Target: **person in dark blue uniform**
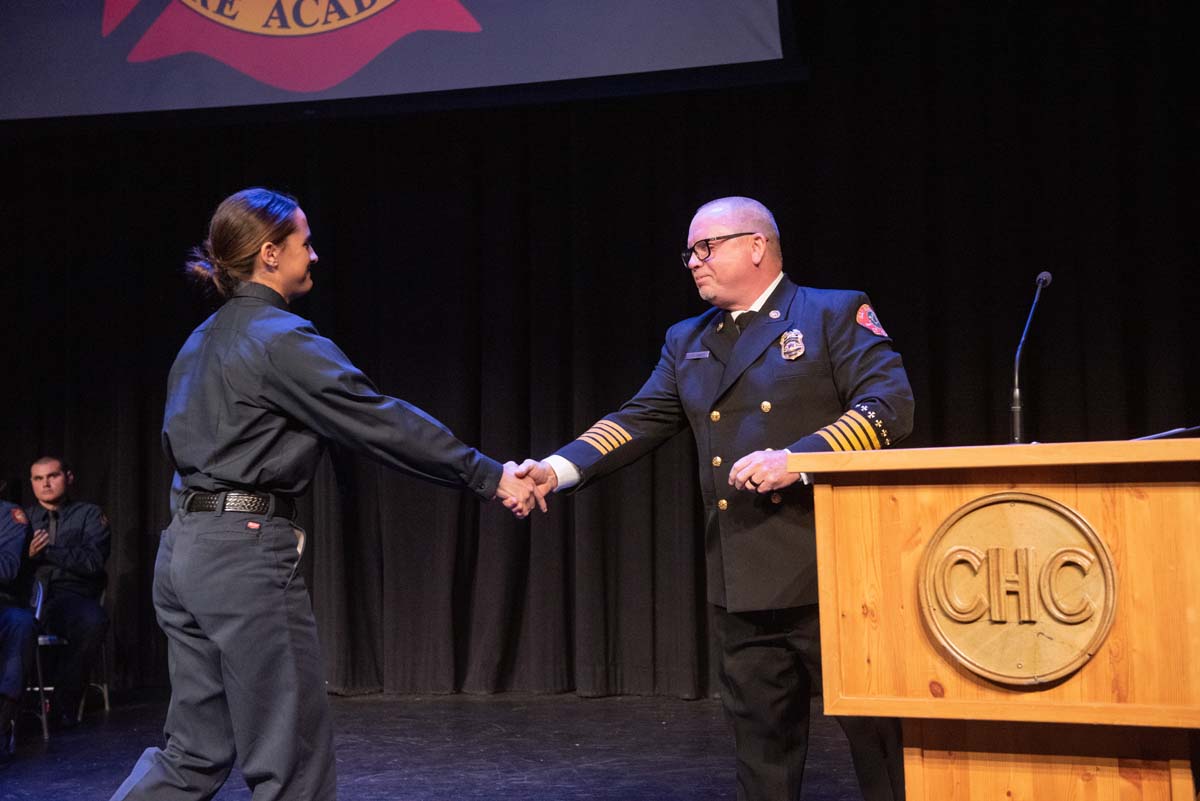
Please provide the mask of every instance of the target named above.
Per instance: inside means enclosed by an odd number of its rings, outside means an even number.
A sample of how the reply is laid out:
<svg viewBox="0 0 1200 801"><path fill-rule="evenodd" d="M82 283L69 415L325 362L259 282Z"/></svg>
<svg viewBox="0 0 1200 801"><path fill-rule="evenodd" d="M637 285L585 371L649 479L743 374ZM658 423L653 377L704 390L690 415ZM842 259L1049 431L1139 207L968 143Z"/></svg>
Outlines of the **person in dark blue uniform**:
<svg viewBox="0 0 1200 801"><path fill-rule="evenodd" d="M172 697L165 727L166 747L147 749L113 799L209 799L223 783L237 757L255 801L323 801L336 797L334 755L323 668L309 596L297 571L305 536L293 521L294 499L309 486L326 440L349 447L401 472L444 486L468 488L484 500L499 499L520 518L536 503L531 481L517 478L515 462L503 465L460 442L437 420L406 402L381 394L335 345L289 309L289 303L311 290L316 257L306 216L292 197L255 187L235 194L220 203L210 223L209 236L188 266L193 273L214 283L227 302L189 336L170 371L162 444L176 471L172 494L173 519L161 538L152 591L158 620L168 639Z"/></svg>
<svg viewBox="0 0 1200 801"><path fill-rule="evenodd" d="M693 432L700 460L700 480L706 515L707 591L721 653L719 670L722 700L736 736L738 799L777 801L799 799L808 739L810 691L819 686L820 662L812 489L785 468L788 452L877 449L894 446L911 431L913 398L902 362L863 293L798 287L783 272L779 233L771 213L757 201L732 196L703 205L693 217L683 258L702 299L715 307L669 328L658 364L644 386L616 412L607 415L572 442L540 462L526 461L520 473L537 479L540 494L584 486L632 462L687 427ZM861 790L870 801L904 798L898 721L838 717L849 739Z"/></svg>
<svg viewBox="0 0 1200 801"><path fill-rule="evenodd" d="M21 508L5 501L0 501L0 762L11 756L13 741L13 720L19 699L25 685L25 677L33 660L33 651L36 641L35 621L29 606L29 589L24 579L23 558L31 533L27 517Z"/></svg>
<svg viewBox="0 0 1200 801"><path fill-rule="evenodd" d="M64 638L68 644L57 655L52 683L55 689L51 697L51 720L57 727L70 728L77 723L81 697L110 622L100 602L108 578L104 568L112 548L109 523L99 506L69 498L69 491L75 477L69 466L58 456L42 456L30 466L30 482L37 502L25 510L34 533L29 545L28 554L34 577L43 584L46 594L43 609L43 624L45 629Z"/></svg>

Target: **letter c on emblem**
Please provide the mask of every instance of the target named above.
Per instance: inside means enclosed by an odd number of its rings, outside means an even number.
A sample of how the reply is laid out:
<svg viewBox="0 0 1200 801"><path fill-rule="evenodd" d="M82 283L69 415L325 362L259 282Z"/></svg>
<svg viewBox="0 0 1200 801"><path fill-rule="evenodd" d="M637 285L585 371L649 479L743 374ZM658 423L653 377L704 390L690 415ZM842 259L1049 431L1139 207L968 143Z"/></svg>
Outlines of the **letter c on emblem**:
<svg viewBox="0 0 1200 801"><path fill-rule="evenodd" d="M1039 581L1042 599L1049 613L1058 621L1069 624L1077 624L1090 619L1096 610L1095 604L1087 594L1083 594L1080 603L1072 609L1065 608L1058 594L1055 580L1059 571L1068 566L1076 566L1086 577L1096 560L1095 556L1078 547L1065 547L1054 552L1043 566L1040 574Z"/></svg>
<svg viewBox="0 0 1200 801"><path fill-rule="evenodd" d="M938 566L934 583L937 599L944 613L953 620L962 623L969 623L977 620L985 614L988 607L983 595L977 595L970 607L964 604L950 584L952 570L958 564L968 564L977 575L984 562L984 554L971 546L960 545L949 549L945 552Z"/></svg>

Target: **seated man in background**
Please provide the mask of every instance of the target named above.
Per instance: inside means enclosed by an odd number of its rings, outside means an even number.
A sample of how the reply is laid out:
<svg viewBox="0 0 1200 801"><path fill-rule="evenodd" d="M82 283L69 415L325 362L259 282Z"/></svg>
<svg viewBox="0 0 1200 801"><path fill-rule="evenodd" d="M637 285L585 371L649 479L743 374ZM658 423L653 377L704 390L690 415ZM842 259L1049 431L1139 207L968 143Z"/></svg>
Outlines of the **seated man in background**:
<svg viewBox="0 0 1200 801"><path fill-rule="evenodd" d="M32 661L34 644L36 640L34 616L29 608L29 592L22 569L22 559L30 533L27 517L21 508L0 499L0 762L11 753L12 739L12 723L17 703L24 686L26 673Z"/></svg>
<svg viewBox="0 0 1200 801"><path fill-rule="evenodd" d="M110 552L110 533L108 521L98 505L70 499L67 493L75 477L62 459L54 456L45 456L32 463L30 477L36 503L27 509L30 525L35 529L27 551L36 577L46 588L43 622L47 630L67 639L69 644L59 656L52 681L54 689L50 719L58 726L71 728L77 721L78 707L90 671L107 630L108 619L99 601L106 584L105 564Z"/></svg>

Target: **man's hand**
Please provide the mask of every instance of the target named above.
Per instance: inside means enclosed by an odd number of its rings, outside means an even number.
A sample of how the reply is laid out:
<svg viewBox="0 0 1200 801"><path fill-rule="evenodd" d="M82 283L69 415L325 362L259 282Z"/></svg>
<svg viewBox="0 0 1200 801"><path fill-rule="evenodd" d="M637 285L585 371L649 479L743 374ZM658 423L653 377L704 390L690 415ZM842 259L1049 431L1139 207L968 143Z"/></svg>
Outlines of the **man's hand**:
<svg viewBox="0 0 1200 801"><path fill-rule="evenodd" d="M787 471L786 463L788 454L786 450L772 450L768 449L750 453L736 461L730 471L729 484L740 490L762 493L766 493L787 487L799 480L802 474Z"/></svg>
<svg viewBox="0 0 1200 801"><path fill-rule="evenodd" d="M533 508L540 500L536 494L534 481L529 478L517 475L518 466L515 462L509 461L504 464L503 474L497 489L495 497L519 519L526 517Z"/></svg>
<svg viewBox="0 0 1200 801"><path fill-rule="evenodd" d="M520 466L517 473L518 477L528 477L534 482L538 505L542 512L546 512L548 507L545 498L557 488L559 481L557 473L548 462L526 459Z"/></svg>
<svg viewBox="0 0 1200 801"><path fill-rule="evenodd" d="M44 529L38 529L31 540L28 551L29 557L33 558L45 548L49 541L49 532Z"/></svg>

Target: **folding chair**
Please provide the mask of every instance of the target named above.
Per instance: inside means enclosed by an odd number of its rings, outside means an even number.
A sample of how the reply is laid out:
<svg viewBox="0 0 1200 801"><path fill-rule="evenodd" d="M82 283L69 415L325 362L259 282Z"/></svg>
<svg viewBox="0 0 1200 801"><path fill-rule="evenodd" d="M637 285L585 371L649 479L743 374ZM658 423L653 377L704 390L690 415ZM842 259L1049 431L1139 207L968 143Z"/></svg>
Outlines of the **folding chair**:
<svg viewBox="0 0 1200 801"><path fill-rule="evenodd" d="M40 633L37 639L37 645L35 649L35 665L36 687L27 687L38 691L38 716L40 720L45 741L49 741L49 703L46 697L46 691L54 692L54 687L45 685L41 655L43 647L53 647L66 646L69 642L64 638L50 633ZM40 627L44 619L45 585L41 580L34 580L31 601L35 620Z"/></svg>

